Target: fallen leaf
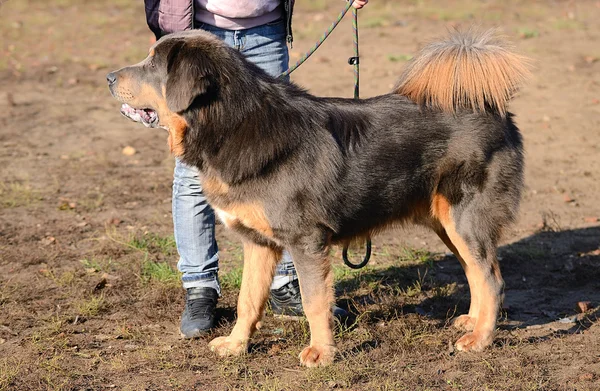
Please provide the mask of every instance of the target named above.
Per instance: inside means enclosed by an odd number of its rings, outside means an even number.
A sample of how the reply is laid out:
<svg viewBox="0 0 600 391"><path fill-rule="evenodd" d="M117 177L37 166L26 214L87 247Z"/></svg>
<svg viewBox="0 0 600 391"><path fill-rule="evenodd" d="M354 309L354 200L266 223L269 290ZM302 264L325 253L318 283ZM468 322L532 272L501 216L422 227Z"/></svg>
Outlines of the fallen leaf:
<svg viewBox="0 0 600 391"><path fill-rule="evenodd" d="M584 59L586 63L591 64L597 61L598 61L598 57L592 56L585 56Z"/></svg>
<svg viewBox="0 0 600 391"><path fill-rule="evenodd" d="M47 237L41 240L41 243L46 246L51 244L55 243L56 239L54 237L50 236L51 237Z"/></svg>
<svg viewBox="0 0 600 391"><path fill-rule="evenodd" d="M122 220L118 218L113 218L108 221L109 224L117 226L121 224L122 222Z"/></svg>
<svg viewBox="0 0 600 391"><path fill-rule="evenodd" d="M568 194L564 194L563 198L564 202L569 203L573 202L576 200L573 198Z"/></svg>
<svg viewBox="0 0 600 391"><path fill-rule="evenodd" d="M123 148L122 153L127 156L133 156L136 152L135 148L134 148L130 146L127 146Z"/></svg>

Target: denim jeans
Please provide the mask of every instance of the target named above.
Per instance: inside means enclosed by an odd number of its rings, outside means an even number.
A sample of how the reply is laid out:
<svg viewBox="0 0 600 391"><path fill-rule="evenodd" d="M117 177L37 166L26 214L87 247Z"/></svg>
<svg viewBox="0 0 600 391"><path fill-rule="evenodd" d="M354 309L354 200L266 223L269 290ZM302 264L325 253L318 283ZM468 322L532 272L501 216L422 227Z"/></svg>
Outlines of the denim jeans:
<svg viewBox="0 0 600 391"><path fill-rule="evenodd" d="M172 207L175 239L180 258L177 269L182 273L183 288L200 287L211 287L221 293L218 277L219 263L218 248L215 237L215 216L203 193L197 168L185 165L177 158L175 166L172 199ZM199 28L212 33L245 55L248 60L254 63L273 76L278 76L288 68L288 52L285 40L285 22L279 21L245 30L234 31L222 29L202 23ZM283 259L278 266L271 289L276 289L297 278L290 254L284 251Z"/></svg>

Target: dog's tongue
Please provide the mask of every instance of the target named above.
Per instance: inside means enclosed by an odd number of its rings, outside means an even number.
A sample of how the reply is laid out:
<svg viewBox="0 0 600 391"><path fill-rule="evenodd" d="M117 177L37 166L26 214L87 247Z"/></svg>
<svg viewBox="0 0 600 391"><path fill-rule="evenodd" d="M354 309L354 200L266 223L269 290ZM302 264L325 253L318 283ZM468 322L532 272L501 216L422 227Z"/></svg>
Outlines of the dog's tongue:
<svg viewBox="0 0 600 391"><path fill-rule="evenodd" d="M151 109L137 109L132 107L127 104L123 104L121 107L121 114L135 122L139 122L143 124L147 127L158 127L158 117L155 111Z"/></svg>

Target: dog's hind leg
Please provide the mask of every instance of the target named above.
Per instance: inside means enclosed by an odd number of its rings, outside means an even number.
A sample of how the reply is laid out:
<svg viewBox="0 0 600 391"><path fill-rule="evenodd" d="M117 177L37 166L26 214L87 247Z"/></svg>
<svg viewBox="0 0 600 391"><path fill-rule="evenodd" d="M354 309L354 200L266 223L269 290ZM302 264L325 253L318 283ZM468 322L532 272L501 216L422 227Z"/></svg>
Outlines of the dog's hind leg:
<svg viewBox="0 0 600 391"><path fill-rule="evenodd" d="M477 315L479 312L479 301L477 283L477 278L473 275L472 268L467 267L466 263L455 246L450 239L446 231L443 227L436 227L435 231L440 238L458 259L464 270L467 277L470 293L470 305L468 314L464 314L459 316L453 321L453 325L457 328L469 331L473 331L477 320Z"/></svg>
<svg viewBox="0 0 600 391"><path fill-rule="evenodd" d="M220 356L239 355L246 353L251 336L260 326L260 321L263 317L266 302L277 264L281 258L282 253L281 249L258 245L247 240L244 244L244 261L242 281L238 300L237 311L238 317L236 323L229 336L216 338L210 342L209 348Z"/></svg>
<svg viewBox="0 0 600 391"><path fill-rule="evenodd" d="M496 230L487 226L491 223L482 215L482 211L466 208L462 209L459 217L446 198L437 194L434 198L433 212L443 226L449 240L459 254L462 259L472 293L477 299L477 307L471 307L474 312L468 315L474 318L473 330L460 338L456 343L456 349L467 351L480 351L491 344L501 302L504 283L501 276L496 254Z"/></svg>
<svg viewBox="0 0 600 391"><path fill-rule="evenodd" d="M310 346L303 349L299 356L301 364L311 367L330 365L334 360L337 352L333 335L333 320L332 307L334 303L333 276L330 260L325 249L308 253L303 249L290 249L298 276L302 298L303 308L309 323L311 335Z"/></svg>

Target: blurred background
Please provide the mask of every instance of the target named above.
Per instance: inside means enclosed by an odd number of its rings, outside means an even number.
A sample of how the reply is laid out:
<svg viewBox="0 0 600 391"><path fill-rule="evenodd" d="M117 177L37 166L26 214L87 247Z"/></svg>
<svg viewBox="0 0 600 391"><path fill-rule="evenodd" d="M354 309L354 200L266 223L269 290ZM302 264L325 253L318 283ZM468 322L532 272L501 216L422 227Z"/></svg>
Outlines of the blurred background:
<svg viewBox="0 0 600 391"><path fill-rule="evenodd" d="M413 226L374 237L374 256L368 268L354 272L341 265L339 248L333 253L339 302L353 314L352 322L337 328L337 340L344 359L325 369L300 369L296 356L309 339L307 322L285 322L268 315L248 357L218 361L205 346L212 336L228 334L233 322L243 260L238 239L218 228L224 296L219 303L219 326L212 335L196 341L179 340L178 326L184 298L176 269L177 255L172 234L171 195L173 160L168 153L165 132L129 122L119 114L120 104L109 95L104 76L110 71L144 59L153 40L145 20L142 1L0 0L0 390L191 390L296 390L300 389L405 390L599 390L600 378L600 327L597 322L600 299L600 28L600 1L373 0L359 13L362 98L389 92L406 62L428 41L445 36L452 27L498 27L514 44L517 51L533 59L533 77L511 104L526 144L526 187L519 222L507 231L500 250L507 297L494 346L482 354L455 354L450 345L461 334L448 326L452 317L468 310L468 289L461 267L437 238ZM347 17L320 49L291 78L316 95L351 97L353 93L351 20ZM296 6L291 62L295 62L318 38L344 7L343 1L299 0Z"/></svg>

